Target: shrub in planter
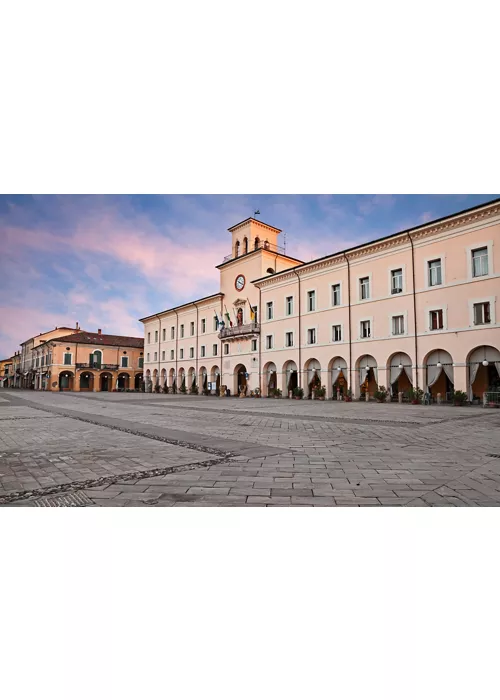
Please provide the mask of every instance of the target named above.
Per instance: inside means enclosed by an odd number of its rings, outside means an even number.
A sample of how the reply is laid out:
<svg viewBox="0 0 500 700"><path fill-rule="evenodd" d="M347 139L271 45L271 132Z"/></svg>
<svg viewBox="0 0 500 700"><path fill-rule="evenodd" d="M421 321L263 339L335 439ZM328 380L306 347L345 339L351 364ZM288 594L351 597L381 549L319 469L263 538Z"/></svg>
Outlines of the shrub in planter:
<svg viewBox="0 0 500 700"><path fill-rule="evenodd" d="M180 391L181 393L186 394L187 392L185 380L185 378L184 377L181 384Z"/></svg>
<svg viewBox="0 0 500 700"><path fill-rule="evenodd" d="M347 402L352 402L352 392L350 389L346 392L344 400Z"/></svg>
<svg viewBox="0 0 500 700"><path fill-rule="evenodd" d="M374 397L378 403L380 403L385 401L387 397L389 392L388 391L384 386L379 386L377 390L374 393Z"/></svg>
<svg viewBox="0 0 500 700"><path fill-rule="evenodd" d="M293 395L294 399L302 399L304 395L304 392L302 388L300 387L296 387L293 391Z"/></svg>
<svg viewBox="0 0 500 700"><path fill-rule="evenodd" d="M190 394L194 395L198 395L199 393L198 388L196 382L196 380L194 379L191 387Z"/></svg>
<svg viewBox="0 0 500 700"><path fill-rule="evenodd" d="M422 401L424 394L424 393L422 389L418 389L410 388L408 391L408 398L411 403L415 405L420 404Z"/></svg>
<svg viewBox="0 0 500 700"><path fill-rule="evenodd" d="M463 406L468 400L468 398L466 392L458 390L459 391L454 391L452 394L452 400L454 405L457 406Z"/></svg>
<svg viewBox="0 0 500 700"><path fill-rule="evenodd" d="M268 391L268 398L274 398L276 390L273 388L269 388Z"/></svg>
<svg viewBox="0 0 500 700"><path fill-rule="evenodd" d="M281 398L282 396L282 390L278 388L274 390L274 397L277 398Z"/></svg>
<svg viewBox="0 0 500 700"><path fill-rule="evenodd" d="M324 386L316 386L313 391L314 391L314 395L316 399L323 400L325 400L326 392L326 387Z"/></svg>

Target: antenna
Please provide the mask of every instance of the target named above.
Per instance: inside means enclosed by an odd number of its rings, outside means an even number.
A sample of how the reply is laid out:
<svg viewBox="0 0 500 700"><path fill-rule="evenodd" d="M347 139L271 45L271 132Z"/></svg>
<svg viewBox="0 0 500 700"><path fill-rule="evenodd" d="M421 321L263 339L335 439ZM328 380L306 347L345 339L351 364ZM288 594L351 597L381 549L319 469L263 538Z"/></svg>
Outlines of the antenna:
<svg viewBox="0 0 500 700"><path fill-rule="evenodd" d="M286 232L284 232L283 236L284 250L285 255L286 253Z"/></svg>

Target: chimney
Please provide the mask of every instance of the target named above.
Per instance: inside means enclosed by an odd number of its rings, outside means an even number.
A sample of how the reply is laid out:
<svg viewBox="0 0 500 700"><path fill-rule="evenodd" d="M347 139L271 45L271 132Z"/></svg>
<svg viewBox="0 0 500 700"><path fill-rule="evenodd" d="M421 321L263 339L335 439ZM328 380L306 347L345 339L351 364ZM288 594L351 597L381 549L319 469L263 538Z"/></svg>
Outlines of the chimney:
<svg viewBox="0 0 500 700"><path fill-rule="evenodd" d="M101 329L98 329L98 335L101 335L102 331Z"/></svg>
<svg viewBox="0 0 500 700"><path fill-rule="evenodd" d="M80 323L76 322L76 330L79 330L79 324Z"/></svg>

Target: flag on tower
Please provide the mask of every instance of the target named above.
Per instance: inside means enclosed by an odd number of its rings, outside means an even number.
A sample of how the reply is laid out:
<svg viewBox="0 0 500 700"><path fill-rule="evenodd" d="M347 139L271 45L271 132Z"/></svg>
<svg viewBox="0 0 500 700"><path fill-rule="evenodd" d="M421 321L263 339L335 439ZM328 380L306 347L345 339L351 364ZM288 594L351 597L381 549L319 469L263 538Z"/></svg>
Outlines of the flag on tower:
<svg viewBox="0 0 500 700"><path fill-rule="evenodd" d="M218 330L220 322L218 316L217 312L215 310L215 317L214 315L215 321L216 330Z"/></svg>
<svg viewBox="0 0 500 700"><path fill-rule="evenodd" d="M225 315L229 324L231 328L233 325L231 318L226 306L225 307Z"/></svg>
<svg viewBox="0 0 500 700"><path fill-rule="evenodd" d="M248 304L249 302L250 312L250 316L252 323L255 321L255 312L247 297Z"/></svg>

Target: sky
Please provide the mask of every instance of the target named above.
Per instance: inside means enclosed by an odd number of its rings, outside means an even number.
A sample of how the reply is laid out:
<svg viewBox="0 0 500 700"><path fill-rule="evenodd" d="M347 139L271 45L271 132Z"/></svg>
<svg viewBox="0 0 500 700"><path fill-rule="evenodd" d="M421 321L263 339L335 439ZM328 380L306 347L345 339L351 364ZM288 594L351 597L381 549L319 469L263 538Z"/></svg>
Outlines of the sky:
<svg viewBox="0 0 500 700"><path fill-rule="evenodd" d="M77 320L82 329L122 335L143 336L143 328L139 318L218 291L219 270L214 269L231 250L231 235L228 228L260 211L259 219L286 232L286 250L289 255L307 261L468 208L500 196L493 195L0 195L0 359L10 357L24 340L57 326L74 327Z"/></svg>

